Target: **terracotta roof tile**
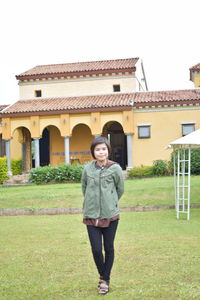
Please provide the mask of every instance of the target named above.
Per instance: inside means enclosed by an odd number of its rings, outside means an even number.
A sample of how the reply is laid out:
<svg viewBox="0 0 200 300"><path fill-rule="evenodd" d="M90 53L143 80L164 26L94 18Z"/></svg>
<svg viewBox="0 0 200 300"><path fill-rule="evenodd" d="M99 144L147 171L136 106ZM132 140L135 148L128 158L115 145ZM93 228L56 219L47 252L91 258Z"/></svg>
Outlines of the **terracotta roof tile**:
<svg viewBox="0 0 200 300"><path fill-rule="evenodd" d="M0 105L0 111L1 111L10 105Z"/></svg>
<svg viewBox="0 0 200 300"><path fill-rule="evenodd" d="M200 71L200 63L199 63L195 65L190 68L190 71Z"/></svg>
<svg viewBox="0 0 200 300"><path fill-rule="evenodd" d="M135 95L134 99L135 105L138 104L146 104L146 105L154 103L158 105L158 104L163 105L161 104L166 103L171 104L179 102L180 104L184 102L191 102L196 100L200 101L200 89L192 89L188 90L180 90L166 91L146 92L141 92L135 93Z"/></svg>
<svg viewBox="0 0 200 300"><path fill-rule="evenodd" d="M86 109L106 108L124 106L130 106L130 102L133 98L133 94L109 94L105 95L85 96L74 97L58 98L35 99L33 100L21 100L17 102L11 106L4 112L5 114L22 113L32 112L53 111L66 111Z"/></svg>
<svg viewBox="0 0 200 300"><path fill-rule="evenodd" d="M119 110L130 109L131 107L148 106L168 105L175 104L190 104L200 103L200 89L192 89L188 90L163 91L153 92L145 92L127 93L111 94L88 96L69 97L63 98L49 98L43 99L25 100L21 100L10 106L1 114L5 116L9 114L11 116L14 114L25 114L38 113L45 112L46 114L50 113L54 113L54 114L62 112L63 113L82 111L100 110L103 111L107 109L112 110Z"/></svg>
<svg viewBox="0 0 200 300"><path fill-rule="evenodd" d="M16 76L17 79L21 79L21 78L39 75L45 75L58 74L66 74L75 73L80 72L78 73L84 72L88 73L92 71L97 71L99 72L109 70L117 70L119 71L125 69L131 69L135 68L135 66L139 58L132 58L128 59L121 59L113 60L95 61L87 62L69 63L61 64L41 65L37 66L31 69Z"/></svg>

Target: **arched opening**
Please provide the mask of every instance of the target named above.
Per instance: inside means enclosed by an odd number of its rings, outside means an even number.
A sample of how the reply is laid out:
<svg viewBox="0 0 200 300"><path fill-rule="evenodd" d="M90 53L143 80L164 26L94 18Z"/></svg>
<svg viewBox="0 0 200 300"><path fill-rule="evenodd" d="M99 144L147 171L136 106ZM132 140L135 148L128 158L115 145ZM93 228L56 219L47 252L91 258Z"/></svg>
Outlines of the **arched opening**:
<svg viewBox="0 0 200 300"><path fill-rule="evenodd" d="M92 157L90 153L90 146L93 139L94 138L89 127L87 125L83 124L78 124L73 128L72 135L70 139L70 159L71 163L77 162L82 164L92 160Z"/></svg>
<svg viewBox="0 0 200 300"><path fill-rule="evenodd" d="M123 128L121 124L115 121L110 121L104 125L102 133L103 136L107 137L110 142L112 150L111 156L110 159L119 163L123 170L125 170L127 165L127 147L126 136L124 133Z"/></svg>
<svg viewBox="0 0 200 300"><path fill-rule="evenodd" d="M40 157L40 166L46 166L50 164L50 155L49 146L50 142L49 129L47 128L45 128L42 133L42 137L39 141Z"/></svg>
<svg viewBox="0 0 200 300"><path fill-rule="evenodd" d="M42 139L41 137L39 141L40 155L40 166L45 166L50 164L50 165L54 166L64 162L64 140L60 133L59 129L55 126L51 125L43 129L42 135Z"/></svg>
<svg viewBox="0 0 200 300"><path fill-rule="evenodd" d="M31 139L31 134L29 130L25 127L22 126L15 129L13 133L13 137L11 147L11 157L15 158L17 159L22 158L22 169L24 172L29 171L32 167L32 158ZM21 144L21 149L20 149L19 145Z"/></svg>

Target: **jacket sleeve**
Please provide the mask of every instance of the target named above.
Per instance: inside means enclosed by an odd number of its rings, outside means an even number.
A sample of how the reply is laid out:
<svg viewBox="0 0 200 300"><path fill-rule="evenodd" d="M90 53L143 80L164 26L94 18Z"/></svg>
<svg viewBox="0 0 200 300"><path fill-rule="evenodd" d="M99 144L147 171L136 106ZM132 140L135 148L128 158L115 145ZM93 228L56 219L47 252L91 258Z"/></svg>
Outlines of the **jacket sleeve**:
<svg viewBox="0 0 200 300"><path fill-rule="evenodd" d="M87 185L87 177L85 168L84 167L82 174L81 180L82 188L82 192L85 197L85 193Z"/></svg>
<svg viewBox="0 0 200 300"><path fill-rule="evenodd" d="M114 175L114 178L116 190L118 195L118 199L120 199L124 192L124 180L122 170L120 166L118 165L116 165L116 171Z"/></svg>

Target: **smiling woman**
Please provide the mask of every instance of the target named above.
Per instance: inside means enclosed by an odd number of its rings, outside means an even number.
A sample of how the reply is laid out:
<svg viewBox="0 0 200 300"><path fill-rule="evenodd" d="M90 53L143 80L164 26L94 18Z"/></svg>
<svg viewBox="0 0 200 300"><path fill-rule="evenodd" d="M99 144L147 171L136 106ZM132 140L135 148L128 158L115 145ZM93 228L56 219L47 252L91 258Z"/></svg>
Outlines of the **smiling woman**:
<svg viewBox="0 0 200 300"><path fill-rule="evenodd" d="M100 277L99 283L98 284L99 294L105 294L109 292L110 275L114 260L114 241L119 219L119 209L118 202L124 191L124 185L121 167L115 162L108 160L108 158L111 152L111 148L107 139L103 137L98 137L91 143L91 154L95 160L85 166L82 177L82 189L84 197L83 210L84 219L82 223L86 224L89 238L91 245L93 257ZM105 253L105 258L102 252L102 237Z"/></svg>

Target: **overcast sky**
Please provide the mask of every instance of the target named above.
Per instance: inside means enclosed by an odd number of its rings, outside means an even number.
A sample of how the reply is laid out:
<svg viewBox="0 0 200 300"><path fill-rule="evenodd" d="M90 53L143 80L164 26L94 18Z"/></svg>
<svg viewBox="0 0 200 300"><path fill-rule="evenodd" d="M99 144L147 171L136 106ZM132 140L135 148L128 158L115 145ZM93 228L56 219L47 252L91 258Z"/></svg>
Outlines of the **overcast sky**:
<svg viewBox="0 0 200 300"><path fill-rule="evenodd" d="M0 23L1 33L0 78L0 104L11 104L19 100L19 90L15 76L37 65L99 60L139 57L143 60L149 90L161 90L188 89L195 87L189 79L189 68L200 62L200 42L199 38L200 30L199 16L200 6L200 0L102 0L59 0L55 1L47 0L36 0L32 1L22 0L7 0L0 3L1 12Z"/></svg>

